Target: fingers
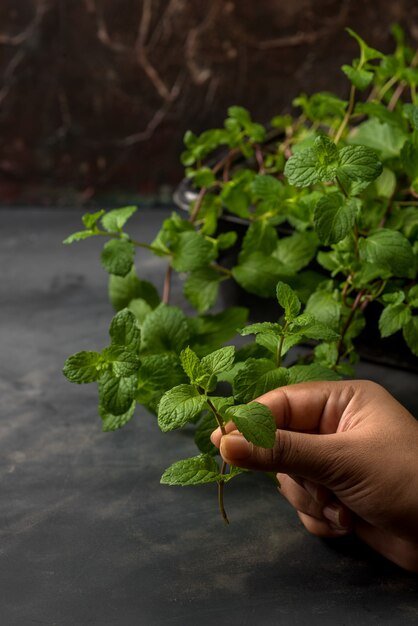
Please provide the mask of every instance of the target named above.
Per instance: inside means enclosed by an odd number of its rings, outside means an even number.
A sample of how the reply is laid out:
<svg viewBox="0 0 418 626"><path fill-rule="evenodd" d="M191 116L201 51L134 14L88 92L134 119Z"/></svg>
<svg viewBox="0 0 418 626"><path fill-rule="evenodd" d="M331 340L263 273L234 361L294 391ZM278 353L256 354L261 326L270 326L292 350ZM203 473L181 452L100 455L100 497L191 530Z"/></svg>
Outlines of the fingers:
<svg viewBox="0 0 418 626"><path fill-rule="evenodd" d="M322 521L300 512L298 512L298 516L305 527L310 533L323 538L331 538L344 536L350 534L350 530L338 528L334 527L325 521Z"/></svg>
<svg viewBox="0 0 418 626"><path fill-rule="evenodd" d="M329 490L320 485L307 481L296 481L291 477L286 474L278 474L277 477L280 483L280 492L293 507L301 514L319 521L323 524L317 527L318 533L320 528L328 527L328 530L335 531L343 531L347 533L351 531L353 524L353 517L351 511L340 502L335 497ZM320 536L324 536L322 532ZM313 527L311 522L310 526Z"/></svg>
<svg viewBox="0 0 418 626"><path fill-rule="evenodd" d="M274 447L270 449L257 447L250 443L240 434L235 431L223 437L220 443L220 451L223 458L227 463L248 469L263 471L272 471L295 475L324 485L332 488L338 478L338 473L342 467L341 456L345 455L349 446L347 442L342 447L341 442L342 433L331 436L306 434L302 433L278 430Z"/></svg>

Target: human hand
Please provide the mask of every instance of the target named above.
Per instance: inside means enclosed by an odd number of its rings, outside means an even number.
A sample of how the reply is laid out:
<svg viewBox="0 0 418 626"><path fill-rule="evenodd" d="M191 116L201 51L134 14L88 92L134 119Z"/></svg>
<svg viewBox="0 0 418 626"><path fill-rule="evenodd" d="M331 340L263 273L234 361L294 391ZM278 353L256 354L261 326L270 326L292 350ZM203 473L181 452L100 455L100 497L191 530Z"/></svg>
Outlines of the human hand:
<svg viewBox="0 0 418 626"><path fill-rule="evenodd" d="M281 486L280 491L295 509L306 529L317 536L336 537L353 532L378 552L404 568L418 572L418 421L381 386L368 381L341 381L304 383L276 389L259 397L257 401L267 405L275 416L277 426L276 443L273 449L259 448L247 442L232 422L226 425L227 436L222 436L218 428L212 435L212 442L219 447L224 461L250 470L275 471Z"/></svg>

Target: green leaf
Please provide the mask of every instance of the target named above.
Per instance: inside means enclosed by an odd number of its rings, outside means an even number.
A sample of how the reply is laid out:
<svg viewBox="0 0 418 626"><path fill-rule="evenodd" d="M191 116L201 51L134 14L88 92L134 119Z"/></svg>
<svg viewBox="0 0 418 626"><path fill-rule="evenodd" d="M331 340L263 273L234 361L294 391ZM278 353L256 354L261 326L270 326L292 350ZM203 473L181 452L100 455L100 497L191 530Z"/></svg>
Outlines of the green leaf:
<svg viewBox="0 0 418 626"><path fill-rule="evenodd" d="M369 71L362 69L355 68L351 66L347 65L343 65L341 69L346 75L354 86L360 91L364 90L369 86L373 79L373 73Z"/></svg>
<svg viewBox="0 0 418 626"><path fill-rule="evenodd" d="M288 285L280 281L276 285L276 294L279 305L284 309L284 313L286 321L291 321L297 316L299 312L301 307L301 303L298 297L292 288Z"/></svg>
<svg viewBox="0 0 418 626"><path fill-rule="evenodd" d="M264 175L257 175L254 179L252 189L253 187L253 192L257 200L261 201L266 208L277 208L283 195L283 184L274 177L270 175L262 174Z"/></svg>
<svg viewBox="0 0 418 626"><path fill-rule="evenodd" d="M127 424L132 418L135 412L136 404L135 399L131 405L129 409L124 413L120 415L114 415L108 412L103 406L99 405L99 413L102 420L102 430L105 432L109 432L114 431L121 428Z"/></svg>
<svg viewBox="0 0 418 626"><path fill-rule="evenodd" d="M340 304L336 298L336 292L332 289L319 289L311 295L306 305L305 312L310 314L318 321L328 326L332 329L337 329L341 313L341 309Z"/></svg>
<svg viewBox="0 0 418 626"><path fill-rule="evenodd" d="M227 409L226 413L229 419L233 420L236 426L246 439L256 445L267 448L271 448L274 446L276 437L276 426L275 419L268 407L263 404L256 402L252 402L249 404L243 404L231 407Z"/></svg>
<svg viewBox="0 0 418 626"><path fill-rule="evenodd" d="M276 248L278 240L277 232L275 228L268 224L267 220L257 220L251 224L246 231L239 256L239 262L243 263L247 257L256 252L260 252L266 255L271 254Z"/></svg>
<svg viewBox="0 0 418 626"><path fill-rule="evenodd" d="M339 153L339 165L337 171L337 177L341 177L343 180L348 179L351 181L371 181L377 178L382 172L382 165L374 151L368 147L363 146L347 146L341 149Z"/></svg>
<svg viewBox="0 0 418 626"><path fill-rule="evenodd" d="M194 231L180 233L175 243L172 247L173 256L172 265L175 270L179 272L186 272L198 269L206 265L216 258L216 247L203 236Z"/></svg>
<svg viewBox="0 0 418 626"><path fill-rule="evenodd" d="M216 242L217 248L220 250L228 249L234 245L237 241L238 235L236 231L227 231L229 232L222 233L217 237Z"/></svg>
<svg viewBox="0 0 418 626"><path fill-rule="evenodd" d="M120 310L128 306L131 300L139 298L145 300L153 310L160 304L160 298L156 289L153 284L147 281L139 279L136 274L134 266L129 273L123 277L110 275L108 288L110 301L116 310Z"/></svg>
<svg viewBox="0 0 418 626"><path fill-rule="evenodd" d="M121 208L115 209L108 212L102 217L101 222L105 230L109 232L121 232L123 227L127 221L137 210L137 206L129 206Z"/></svg>
<svg viewBox="0 0 418 626"><path fill-rule="evenodd" d="M257 323L249 325L243 328L240 332L241 336L246 336L250 334L267 333L273 333L271 334L276 335L282 330L282 326L280 324L271 322L264 322L260 323Z"/></svg>
<svg viewBox="0 0 418 626"><path fill-rule="evenodd" d="M379 329L382 337L388 337L404 327L411 318L411 311L409 307L404 304L393 304L385 307L382 312L379 319Z"/></svg>
<svg viewBox="0 0 418 626"><path fill-rule="evenodd" d="M147 352L157 353L171 351L178 353L186 346L190 339L190 334L187 322L187 318L179 308L170 306L161 304L147 316L142 326L141 349Z"/></svg>
<svg viewBox="0 0 418 626"><path fill-rule="evenodd" d="M141 364L138 374L138 382L136 396L137 401L146 406L151 410L156 413L159 401L164 393L169 389L182 384L187 383L187 378L181 365L178 356L173 354L157 354L159 355L141 356Z"/></svg>
<svg viewBox="0 0 418 626"><path fill-rule="evenodd" d="M196 270L189 275L184 284L184 295L194 308L200 313L204 313L214 305L218 296L219 286L221 279L220 274L211 268L207 267Z"/></svg>
<svg viewBox="0 0 418 626"><path fill-rule="evenodd" d="M308 231L304 232L297 232L289 236L281 238L278 242L273 255L282 265L285 272L290 274L299 272L303 268L308 265L315 255L318 244L318 239L315 233Z"/></svg>
<svg viewBox="0 0 418 626"><path fill-rule="evenodd" d="M180 354L180 359L182 366L192 385L200 386L207 392L213 390L216 385L216 377L212 377L210 372L200 360L193 350L190 349L190 347L186 347Z"/></svg>
<svg viewBox="0 0 418 626"><path fill-rule="evenodd" d="M289 381L288 384L295 384L303 382L317 381L328 380L335 381L340 379L340 376L332 370L318 363L314 363L307 365L296 365L288 368Z"/></svg>
<svg viewBox="0 0 418 626"><path fill-rule="evenodd" d="M413 316L403 329L403 335L406 342L412 353L416 356L418 356L418 316Z"/></svg>
<svg viewBox="0 0 418 626"><path fill-rule="evenodd" d="M65 239L63 240L63 244L70 244L76 241L79 241L96 235L97 233L95 231L91 230L82 230L84 231L79 231L72 234Z"/></svg>
<svg viewBox="0 0 418 626"><path fill-rule="evenodd" d="M226 309L219 313L212 315L206 314L193 319L189 320L189 325L192 336L190 342L191 347L199 354L206 354L221 346L237 333L246 323L248 316L248 310L243 307L232 307Z"/></svg>
<svg viewBox="0 0 418 626"><path fill-rule="evenodd" d="M203 357L201 362L203 367L212 375L216 375L221 372L231 369L233 365L235 356L235 346L228 346L217 350Z"/></svg>
<svg viewBox="0 0 418 626"><path fill-rule="evenodd" d="M400 232L383 228L366 237L359 240L359 250L361 260L380 266L384 269L390 270L393 275L398 276L412 277L416 263L411 244Z"/></svg>
<svg viewBox="0 0 418 626"><path fill-rule="evenodd" d="M413 128L413 129L418 130L418 106L407 103L409 104L404 104L403 109L403 111L406 116L410 122Z"/></svg>
<svg viewBox="0 0 418 626"><path fill-rule="evenodd" d="M282 267L279 261L272 257L259 252L255 252L246 256L243 262L233 268L232 273L235 280L248 291L262 297L273 297L276 284L282 273Z"/></svg>
<svg viewBox="0 0 418 626"><path fill-rule="evenodd" d="M328 138L324 136L320 136L315 139L313 147L298 152L290 157L286 164L284 172L290 184L299 187L305 187L320 181L329 181L335 179L339 159L338 150L334 143Z"/></svg>
<svg viewBox="0 0 418 626"><path fill-rule="evenodd" d="M314 222L315 230L322 243L327 244L336 243L346 237L352 230L355 219L359 212L360 206L360 202L356 199L346 200L343 195L337 192L333 192L325 195L320 199L316 207L314 215Z"/></svg>
<svg viewBox="0 0 418 626"><path fill-rule="evenodd" d="M126 377L115 377L110 371L106 371L102 376L99 382L99 392L100 404L106 412L116 416L124 414L128 412L135 398L138 374Z"/></svg>
<svg viewBox="0 0 418 626"><path fill-rule="evenodd" d="M199 421L194 436L194 440L200 452L210 454L214 454L218 449L211 443L210 437L213 431L217 428L218 424L215 417L211 411L208 411Z"/></svg>
<svg viewBox="0 0 418 626"><path fill-rule="evenodd" d="M138 351L140 346L140 329L138 323L134 314L127 309L123 309L114 316L109 329L109 333L113 344L128 347L134 351Z"/></svg>
<svg viewBox="0 0 418 626"><path fill-rule="evenodd" d="M119 239L114 239L107 242L103 248L101 256L101 261L104 268L111 274L124 277L129 273L133 265L135 250L134 246L130 241Z"/></svg>
<svg viewBox="0 0 418 626"><path fill-rule="evenodd" d="M213 482L218 482L221 477L217 463L213 456L208 454L201 454L201 455L178 461L165 470L160 480L161 484L183 486L203 484Z"/></svg>
<svg viewBox="0 0 418 626"><path fill-rule="evenodd" d="M87 213L82 216L82 221L86 229L90 230L94 230L96 228L98 220L104 215L105 211L103 210L99 210L99 211L92 213Z"/></svg>
<svg viewBox="0 0 418 626"><path fill-rule="evenodd" d="M83 351L74 354L67 359L63 368L63 372L67 379L74 383L82 384L97 381L101 374L101 370L100 368L103 363L103 358L101 354L93 351Z"/></svg>
<svg viewBox="0 0 418 626"><path fill-rule="evenodd" d="M260 358L260 359L249 358L234 378L233 386L234 394L236 401L242 403L246 403L251 401L269 391L287 384L288 379L287 370L281 367L277 367L275 363L269 359Z"/></svg>
<svg viewBox="0 0 418 626"><path fill-rule="evenodd" d="M140 365L140 361L138 355L132 350L122 345L111 345L103 350L102 353L103 360L110 365L113 376L118 377L128 377L137 373L137 371Z"/></svg>
<svg viewBox="0 0 418 626"><path fill-rule="evenodd" d="M401 160L404 168L411 181L415 181L418 177L418 142L408 139L405 143L401 151Z"/></svg>
<svg viewBox="0 0 418 626"><path fill-rule="evenodd" d="M152 309L146 301L141 298L133 298L129 303L127 308L132 312L135 317L137 321L139 326L141 326L147 316L152 310Z"/></svg>
<svg viewBox="0 0 418 626"><path fill-rule="evenodd" d="M384 55L377 50L367 45L366 43L356 32L349 28L346 28L346 30L352 37L356 39L360 47L361 57L360 63L362 64L374 59L383 59Z"/></svg>
<svg viewBox="0 0 418 626"><path fill-rule="evenodd" d="M407 300L409 304L413 307L418 307L418 285L414 285L414 286L410 288L407 294Z"/></svg>
<svg viewBox="0 0 418 626"><path fill-rule="evenodd" d="M350 133L349 140L350 144L360 144L360 147L367 147L376 151L381 159L385 160L398 157L407 137L405 133L400 128L387 123L381 123L377 118L372 118L355 127Z"/></svg>
<svg viewBox="0 0 418 626"><path fill-rule="evenodd" d="M378 196L384 198L391 198L395 191L397 182L395 174L392 171L385 167L383 170L381 175L376 179L375 183L376 191Z"/></svg>
<svg viewBox="0 0 418 626"><path fill-rule="evenodd" d="M164 394L160 401L158 409L158 424L161 430L164 432L179 428L190 422L201 412L205 405L206 399L205 395L200 395L196 388L192 385L182 384L171 389Z"/></svg>

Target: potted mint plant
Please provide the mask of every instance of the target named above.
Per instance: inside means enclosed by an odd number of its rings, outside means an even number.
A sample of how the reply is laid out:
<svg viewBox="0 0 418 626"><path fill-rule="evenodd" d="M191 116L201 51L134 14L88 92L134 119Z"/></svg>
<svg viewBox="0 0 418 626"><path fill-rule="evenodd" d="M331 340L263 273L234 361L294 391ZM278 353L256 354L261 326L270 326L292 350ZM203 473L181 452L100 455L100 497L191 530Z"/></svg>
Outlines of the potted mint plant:
<svg viewBox="0 0 418 626"><path fill-rule="evenodd" d="M400 27L393 28L397 48L388 56L368 46L355 32L348 31L358 42L360 56L342 68L351 85L348 101L327 92L296 98L297 114L274 117L269 130L254 121L243 107L230 107L223 128L208 130L197 136L188 131L182 156L189 188L189 215L174 214L163 222L154 242L137 241L125 230L136 206L87 214L83 217L84 229L65 239L65 244L92 237L106 238L100 261L109 274L109 297L117 313L110 324L110 344L100 352L82 351L68 358L63 373L74 383L97 382L103 430L110 431L124 426L134 415L137 403L156 414L161 431L193 426L199 455L175 463L161 477L164 484L183 485L217 482L220 508L226 520L222 488L241 471L218 463L209 434L232 419L248 440L265 448L274 444L275 426L272 414L254 399L273 388L308 380L334 379L351 375L358 356L358 339L365 326L367 311L373 308L376 315L368 320L383 341L393 335L405 342L414 359L418 356L418 106L416 93L418 56L406 43ZM276 299L277 318L247 325L248 310L236 306L213 313L221 284L235 284L256 297ZM138 246L168 261L160 291L135 269L135 251ZM197 313L191 316L169 303L172 272L185 274L184 296ZM294 361L286 355L299 344L311 347ZM232 345L237 332L249 341L239 348ZM234 248L227 263L221 259Z"/></svg>

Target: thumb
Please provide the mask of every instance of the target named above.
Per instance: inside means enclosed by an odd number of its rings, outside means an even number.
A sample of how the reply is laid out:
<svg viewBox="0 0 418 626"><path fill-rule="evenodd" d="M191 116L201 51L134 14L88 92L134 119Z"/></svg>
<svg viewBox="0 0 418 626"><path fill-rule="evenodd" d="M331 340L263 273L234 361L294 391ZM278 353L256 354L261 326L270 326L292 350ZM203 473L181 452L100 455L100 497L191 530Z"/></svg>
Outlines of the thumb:
<svg viewBox="0 0 418 626"><path fill-rule="evenodd" d="M343 464L342 454L345 448L341 440L342 434L315 435L283 430L277 430L274 448L266 448L258 447L248 441L237 431L222 437L220 445L220 453L224 460L229 464L252 470L281 472L295 475L315 481L327 486L335 482L339 470Z"/></svg>

